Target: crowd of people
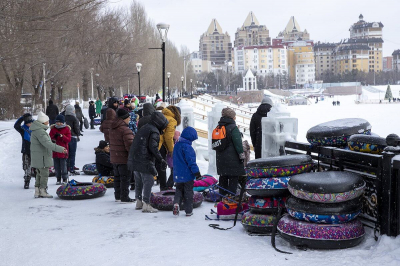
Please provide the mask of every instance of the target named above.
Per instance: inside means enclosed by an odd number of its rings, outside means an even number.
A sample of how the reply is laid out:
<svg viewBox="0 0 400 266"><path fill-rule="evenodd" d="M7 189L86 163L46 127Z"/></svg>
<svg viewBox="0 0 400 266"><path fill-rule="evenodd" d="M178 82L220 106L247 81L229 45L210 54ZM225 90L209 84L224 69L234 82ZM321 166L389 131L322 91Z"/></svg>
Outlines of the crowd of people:
<svg viewBox="0 0 400 266"><path fill-rule="evenodd" d="M175 186L175 194L173 214L178 216L183 201L186 216L193 215L193 188L194 180L203 178L196 163L196 154L192 146L193 141L199 139L196 130L187 126L181 133L175 129L181 124L181 113L180 108L157 100L155 105L146 102L140 109L135 100L125 99L122 103L117 97L110 97L103 106L100 100L89 102L90 129L94 129L94 118L101 117L100 129L104 137L95 149L96 165L100 176L114 176L114 200L122 203L136 203L136 209L151 213L158 211L150 205L151 192L156 178L161 191L170 190ZM60 114L56 105L50 100L45 114L40 111L35 121L30 114L26 114L17 120L14 127L21 134L25 188L29 188L29 183L32 176L36 176L35 197L53 197L47 193L49 167L54 165L57 184L67 182L68 174L78 174L75 162L77 143L83 131L84 116L78 102L73 106L68 104ZM228 107L222 110L218 127L224 127L226 131L226 147L216 151L216 163L219 179L220 193L227 198L236 196L240 177L245 176L244 168L250 157L250 144L242 140L243 136L236 124L236 112ZM250 132L256 159L261 157L262 117L266 117L273 105L271 99L266 97L253 115L250 125ZM130 198L128 190L135 190L135 199ZM171 173L167 179L166 170L169 166ZM46 132L50 125L50 134Z"/></svg>

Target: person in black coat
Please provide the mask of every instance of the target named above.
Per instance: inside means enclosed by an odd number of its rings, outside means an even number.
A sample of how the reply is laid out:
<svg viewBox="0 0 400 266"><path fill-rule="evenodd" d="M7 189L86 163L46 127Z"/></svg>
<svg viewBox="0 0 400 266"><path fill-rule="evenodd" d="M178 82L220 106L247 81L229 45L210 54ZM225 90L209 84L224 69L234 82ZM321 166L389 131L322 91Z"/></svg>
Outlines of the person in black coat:
<svg viewBox="0 0 400 266"><path fill-rule="evenodd" d="M135 196L137 201L136 205L136 209L142 209L143 212L156 212L156 210L150 206L150 201L151 189L154 183L153 177L158 175L155 165L155 160L161 162L162 168L166 169L167 165L166 161L162 157L158 148L160 139L160 133L168 126L168 121L162 113L158 112L154 112L151 116L151 121L140 129L138 131L131 146L128 159L128 169L134 172L135 180Z"/></svg>
<svg viewBox="0 0 400 266"><path fill-rule="evenodd" d="M72 105L68 105L67 107L66 105L65 116L65 121L68 126L70 126L71 130L71 140L68 145L69 145L69 155L67 165L69 170L71 174L80 175L78 174L80 173L75 170L79 170L79 169L75 167L75 160L77 147L77 143L79 140L79 136L83 135L80 133L79 122L76 117L75 113L75 109Z"/></svg>
<svg viewBox="0 0 400 266"><path fill-rule="evenodd" d="M140 118L138 122L138 130L142 127L147 124L151 121L151 115L156 111L154 107L151 103L144 103L142 111L143 117Z"/></svg>
<svg viewBox="0 0 400 266"><path fill-rule="evenodd" d="M114 176L113 170L113 166L110 161L109 145L107 141L101 140L99 143L99 147L95 148L96 160L96 164L97 170L100 176Z"/></svg>
<svg viewBox="0 0 400 266"><path fill-rule="evenodd" d="M255 159L261 158L262 142L262 124L261 122L263 117L267 117L268 112L270 111L273 105L271 98L266 96L263 100L261 104L253 115L251 119L250 126L250 134L255 153Z"/></svg>
<svg viewBox="0 0 400 266"><path fill-rule="evenodd" d="M89 104L89 110L90 124L91 128L89 129L95 129L94 124L94 119L96 116L96 112L95 105L94 101L90 101Z"/></svg>
<svg viewBox="0 0 400 266"><path fill-rule="evenodd" d="M114 110L115 112L118 108L119 101L117 97L112 97L108 99L107 104L107 108L105 108L103 107L101 111L102 113L102 118L101 122L104 122L102 121L106 120L106 111L110 108Z"/></svg>
<svg viewBox="0 0 400 266"><path fill-rule="evenodd" d="M77 101L74 107L75 107L75 114L77 119L78 119L80 127L80 132L83 132L83 118L84 118L82 110L80 106L79 107L79 102Z"/></svg>
<svg viewBox="0 0 400 266"><path fill-rule="evenodd" d="M46 114L49 118L49 124L51 125L55 124L55 120L58 114L59 114L59 110L57 106L58 105L54 105L52 100L50 98L49 103L49 104L46 109Z"/></svg>
<svg viewBox="0 0 400 266"><path fill-rule="evenodd" d="M224 108L221 114L221 118L218 124L220 126L225 126L228 141L228 145L223 151L216 151L216 159L217 173L220 177L219 178L220 194L224 196L234 196L236 193L240 176L246 175L244 168L244 163L245 155L243 149L241 134L235 122L236 114L234 110L230 108Z"/></svg>
<svg viewBox="0 0 400 266"><path fill-rule="evenodd" d="M14 129L18 132L19 132L22 138L22 146L21 151L22 155L23 169L25 173L24 176L24 182L25 180L24 188L28 190L32 172L31 167L31 159L30 154L31 156L30 147L30 139L31 133L30 126L33 121L31 114L27 113L22 116L16 121L14 125ZM24 121L24 125L20 125L23 123Z"/></svg>

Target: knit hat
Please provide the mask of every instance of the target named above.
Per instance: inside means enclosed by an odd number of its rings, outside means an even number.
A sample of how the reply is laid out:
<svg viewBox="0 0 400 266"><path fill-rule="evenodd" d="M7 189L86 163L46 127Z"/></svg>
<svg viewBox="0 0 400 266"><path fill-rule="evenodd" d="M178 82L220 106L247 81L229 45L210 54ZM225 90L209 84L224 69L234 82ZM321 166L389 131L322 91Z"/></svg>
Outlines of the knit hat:
<svg viewBox="0 0 400 266"><path fill-rule="evenodd" d="M273 102L271 98L272 97L266 96L265 95L261 103L262 104L268 104L272 107L274 106Z"/></svg>
<svg viewBox="0 0 400 266"><path fill-rule="evenodd" d="M130 103L129 99L125 99L124 101L124 105L126 105L130 104Z"/></svg>
<svg viewBox="0 0 400 266"><path fill-rule="evenodd" d="M129 112L124 109L118 109L116 113L117 113L117 117L123 119L123 120L129 117L130 116Z"/></svg>
<svg viewBox="0 0 400 266"><path fill-rule="evenodd" d="M58 114L55 120L55 122L58 122L65 123L65 117L63 115L59 114L59 116Z"/></svg>
<svg viewBox="0 0 400 266"><path fill-rule="evenodd" d="M110 144L106 141L102 140L99 141L98 149L103 149Z"/></svg>
<svg viewBox="0 0 400 266"><path fill-rule="evenodd" d="M232 119L236 117L236 114L234 110L228 107L227 107L221 110L223 111L221 113L222 117L227 117L232 118Z"/></svg>
<svg viewBox="0 0 400 266"><path fill-rule="evenodd" d="M26 114L24 117L24 124L28 124L33 122L34 121L31 115L30 114Z"/></svg>
<svg viewBox="0 0 400 266"><path fill-rule="evenodd" d="M49 117L47 115L40 111L38 114L38 116L37 121L43 124L44 123L48 121L49 121Z"/></svg>

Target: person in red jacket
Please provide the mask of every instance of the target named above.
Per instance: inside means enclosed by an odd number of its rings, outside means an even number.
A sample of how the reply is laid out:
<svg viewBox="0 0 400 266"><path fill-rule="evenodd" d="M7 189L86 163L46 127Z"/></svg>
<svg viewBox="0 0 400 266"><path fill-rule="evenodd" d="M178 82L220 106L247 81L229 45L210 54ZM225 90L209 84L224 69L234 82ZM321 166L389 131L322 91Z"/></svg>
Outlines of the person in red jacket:
<svg viewBox="0 0 400 266"><path fill-rule="evenodd" d="M51 126L50 135L51 140L58 145L64 147L67 151L67 153L61 153L53 152L53 158L56 175L57 180L56 185L61 185L61 177L64 183L66 183L68 178L67 161L69 148L68 144L71 140L71 131L69 126L65 124L65 119L63 115L58 115L55 120L55 124Z"/></svg>

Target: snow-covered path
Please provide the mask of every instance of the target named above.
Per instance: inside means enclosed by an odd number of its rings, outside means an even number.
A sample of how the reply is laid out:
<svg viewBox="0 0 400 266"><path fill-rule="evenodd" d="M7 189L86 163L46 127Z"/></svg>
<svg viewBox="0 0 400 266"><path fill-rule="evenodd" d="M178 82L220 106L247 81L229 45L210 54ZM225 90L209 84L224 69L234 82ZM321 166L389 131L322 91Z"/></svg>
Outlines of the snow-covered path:
<svg viewBox="0 0 400 266"><path fill-rule="evenodd" d="M203 220L214 204L204 202L200 208L195 209L192 217L173 217L171 212L160 212L156 214L147 214L134 210L134 204L123 204L114 202L113 189L109 189L104 197L91 200L75 201L60 200L56 195L55 177L49 178L49 193L56 197L51 199L33 199L33 183L27 191L23 189L23 172L21 168L21 156L20 152L21 138L13 128L10 132L0 137L0 207L0 266L29 265L113 265L119 264L128 265L208 265L212 264L225 265L289 265L304 266L325 264L332 265L391 265L396 266L400 265L400 238L381 237L378 242L374 241L372 231L368 228L365 239L360 246L348 250L330 251L305 251L297 250L281 239L277 238L277 245L280 249L293 252L292 256L278 253L270 246L270 237L250 236L246 233L240 223L230 231L214 230L207 225L213 222ZM78 145L77 166L82 169L83 165L94 161L94 148L103 135L97 130L86 130ZM324 119L315 106L308 106L306 110L296 106L297 112L292 112L292 116L301 115L299 124L306 120L305 114L315 114L318 120ZM0 122L0 129L12 128L13 122ZM93 176L82 175L74 177L80 181L90 181ZM207 161L199 161L201 172L206 173ZM233 222L217 222L223 227L230 227ZM348 107L344 105L336 109L342 108L344 116ZM376 117L385 117L383 113L378 113ZM153 187L153 191L158 191L158 187ZM353 112L349 108L347 113Z"/></svg>

